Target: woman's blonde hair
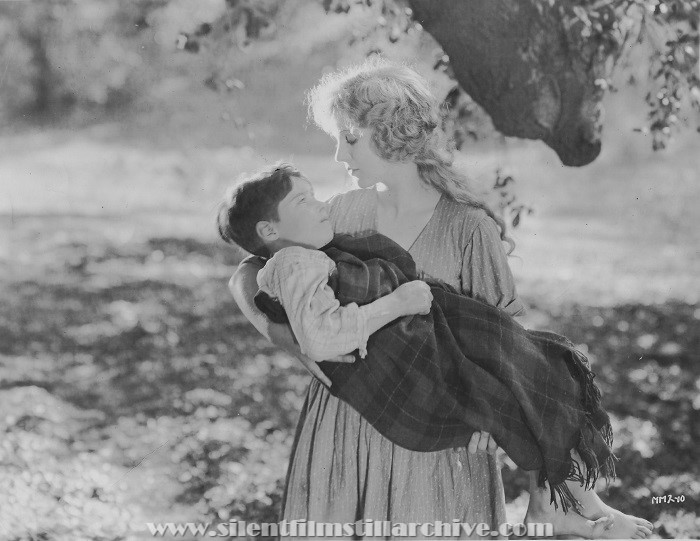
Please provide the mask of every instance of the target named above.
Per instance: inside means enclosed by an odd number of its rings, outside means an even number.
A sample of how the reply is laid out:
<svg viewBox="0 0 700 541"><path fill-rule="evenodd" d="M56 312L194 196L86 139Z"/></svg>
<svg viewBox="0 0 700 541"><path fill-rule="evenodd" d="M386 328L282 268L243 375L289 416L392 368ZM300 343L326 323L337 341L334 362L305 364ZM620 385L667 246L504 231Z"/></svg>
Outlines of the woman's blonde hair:
<svg viewBox="0 0 700 541"><path fill-rule="evenodd" d="M324 76L308 95L310 115L321 129L336 137L341 129L370 129L373 145L378 155L389 161L413 161L417 166L422 181L454 200L483 210L499 225L501 238L513 249L514 242L505 235L505 223L470 189L468 178L453 168L453 153L447 147L445 136L440 127L441 121L439 104L433 95L426 80L410 68L375 56L359 64Z"/></svg>

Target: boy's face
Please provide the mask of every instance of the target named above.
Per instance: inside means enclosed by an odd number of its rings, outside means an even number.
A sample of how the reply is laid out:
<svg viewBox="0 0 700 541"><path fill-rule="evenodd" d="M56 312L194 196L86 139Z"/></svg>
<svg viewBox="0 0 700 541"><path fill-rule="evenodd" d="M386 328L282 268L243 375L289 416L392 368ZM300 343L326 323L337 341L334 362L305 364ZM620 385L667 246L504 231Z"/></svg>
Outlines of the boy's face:
<svg viewBox="0 0 700 541"><path fill-rule="evenodd" d="M292 181L292 189L278 205L279 220L270 222L276 233L273 247L279 249L288 246L302 246L313 249L321 248L330 242L333 237L333 231L329 216L329 209L327 204L316 199L311 185L308 180L302 177L294 177Z"/></svg>

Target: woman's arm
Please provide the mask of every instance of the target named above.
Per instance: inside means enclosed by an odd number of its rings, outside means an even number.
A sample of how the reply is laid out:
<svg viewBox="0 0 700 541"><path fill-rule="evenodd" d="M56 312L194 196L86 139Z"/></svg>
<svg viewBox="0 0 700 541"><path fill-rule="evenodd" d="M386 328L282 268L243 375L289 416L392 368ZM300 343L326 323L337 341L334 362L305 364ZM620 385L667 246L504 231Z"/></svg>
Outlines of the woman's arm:
<svg viewBox="0 0 700 541"><path fill-rule="evenodd" d="M461 279L463 293L504 310L512 316L520 315L524 311L524 307L518 297L506 254L495 222L490 217L484 217L473 232L465 249L463 255ZM470 452L474 453L478 450L486 450L492 454L497 454L499 448L488 432L475 432L472 437L468 446Z"/></svg>
<svg viewBox="0 0 700 541"><path fill-rule="evenodd" d="M513 317L517 317L525 312L525 307L518 295L506 253L495 222L490 217L484 217L479 223L473 232L469 243L465 248L463 256L463 264L461 276L463 294L479 300L503 310Z"/></svg>
<svg viewBox="0 0 700 541"><path fill-rule="evenodd" d="M257 279L257 274L264 264L257 258L249 257L242 261L229 282L229 289L243 314L260 333L274 344L282 348L299 359L307 370L327 386L332 384L314 361L302 354L300 349L288 325L272 323L257 307L254 302L254 297L258 290ZM355 358L351 355L345 355L332 360L338 362L354 362Z"/></svg>

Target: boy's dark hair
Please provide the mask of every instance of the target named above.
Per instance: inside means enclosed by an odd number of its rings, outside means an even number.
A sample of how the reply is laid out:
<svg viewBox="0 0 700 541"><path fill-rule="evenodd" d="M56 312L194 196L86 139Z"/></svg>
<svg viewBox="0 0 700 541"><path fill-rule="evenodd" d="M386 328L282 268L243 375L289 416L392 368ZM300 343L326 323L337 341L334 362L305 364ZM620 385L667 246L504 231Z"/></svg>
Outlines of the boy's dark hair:
<svg viewBox="0 0 700 541"><path fill-rule="evenodd" d="M278 205L292 189L292 178L301 177L301 172L289 163L279 163L270 168L262 170L248 178L241 184L231 191L226 201L220 205L217 216L217 224L219 235L225 242L235 244L253 254L268 258L271 254L257 233L256 224L261 221L274 221L279 220Z"/></svg>

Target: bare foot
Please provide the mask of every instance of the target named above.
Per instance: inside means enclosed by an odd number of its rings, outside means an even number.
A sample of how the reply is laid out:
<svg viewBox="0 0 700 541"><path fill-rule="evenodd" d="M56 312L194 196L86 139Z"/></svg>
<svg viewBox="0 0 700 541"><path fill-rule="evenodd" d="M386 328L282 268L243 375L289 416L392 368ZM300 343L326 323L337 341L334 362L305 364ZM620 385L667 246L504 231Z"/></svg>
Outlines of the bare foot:
<svg viewBox="0 0 700 541"><path fill-rule="evenodd" d="M584 490L578 485L575 487L568 483L572 492L579 501L581 505L581 514L588 519L595 520L601 517L611 516L615 517L615 523L607 533L617 536L608 538L624 538L641 539L650 537L653 530L653 524L644 519L630 515L625 514L611 507L604 502L602 500L594 490Z"/></svg>
<svg viewBox="0 0 700 541"><path fill-rule="evenodd" d="M549 501L550 495L548 488L541 488L537 486L537 472L529 472L530 490L530 498L525 518L525 523L548 523L553 525L553 536L571 536L577 538L596 539L611 538L605 535L614 525L615 519L611 516L606 516L601 513L594 518L583 516L572 509L568 513L564 513L560 506L557 510Z"/></svg>
<svg viewBox="0 0 700 541"><path fill-rule="evenodd" d="M528 509L524 521L526 523L548 523L552 524L554 536L572 536L577 538L594 539L610 539L614 538L607 535L614 527L615 520L612 516L600 517L594 520L588 519L571 510L566 514L560 509L556 510L551 506L544 509L534 510L531 505Z"/></svg>
<svg viewBox="0 0 700 541"><path fill-rule="evenodd" d="M619 539L623 538L628 539L645 539L651 536L653 529L653 524L646 520L632 515L625 514L603 503L602 508L597 512L589 514L584 506L582 510L583 515L587 518L594 520L599 516L610 516L614 517L614 523L607 533L606 538Z"/></svg>
<svg viewBox="0 0 700 541"><path fill-rule="evenodd" d="M651 536L652 529L647 527L642 524L637 522L643 520L617 511L609 516L614 517L614 523L610 529L606 531L604 537L608 539L645 539Z"/></svg>

